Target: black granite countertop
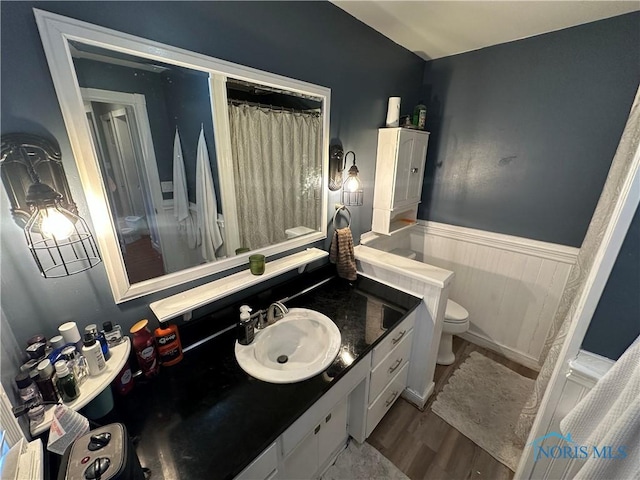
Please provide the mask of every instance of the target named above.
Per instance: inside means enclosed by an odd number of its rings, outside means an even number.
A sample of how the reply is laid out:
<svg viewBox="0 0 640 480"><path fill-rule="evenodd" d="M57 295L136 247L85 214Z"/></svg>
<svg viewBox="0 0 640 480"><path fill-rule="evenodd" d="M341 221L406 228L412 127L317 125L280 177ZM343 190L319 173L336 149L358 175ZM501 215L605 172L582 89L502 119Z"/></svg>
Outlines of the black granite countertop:
<svg viewBox="0 0 640 480"><path fill-rule="evenodd" d="M268 446L314 403L394 326L419 304L419 299L362 276L352 283L332 276L333 269L325 268L267 293L277 295L267 299L259 295L253 300L270 302L291 296L312 284L325 281L315 289L286 301L287 307L303 307L317 310L332 319L340 329L342 337L341 350L333 364L324 372L308 380L292 384L271 384L252 378L239 367L234 357L235 329L223 333L185 353L183 361L174 366L164 368L156 379L138 381L133 391L125 397L116 399L116 416L127 426L130 435L137 437L137 451L142 465L152 470L154 480L233 478ZM210 315L206 321L180 327L184 346L206 335L214 324L219 329L237 321L237 305L224 312Z"/></svg>

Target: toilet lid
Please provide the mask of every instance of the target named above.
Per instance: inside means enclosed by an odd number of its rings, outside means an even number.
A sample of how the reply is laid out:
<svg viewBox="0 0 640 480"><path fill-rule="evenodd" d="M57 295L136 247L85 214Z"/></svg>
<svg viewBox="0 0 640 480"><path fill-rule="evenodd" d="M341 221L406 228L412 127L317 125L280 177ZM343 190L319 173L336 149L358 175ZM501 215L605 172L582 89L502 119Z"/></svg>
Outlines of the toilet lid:
<svg viewBox="0 0 640 480"><path fill-rule="evenodd" d="M415 259L416 257L416 252L409 249L396 248L398 249L391 250L391 252L390 253L404 257L410 259Z"/></svg>
<svg viewBox="0 0 640 480"><path fill-rule="evenodd" d="M451 322L463 322L467 320L469 315L468 311L463 307L457 303L452 300L448 299L445 314L445 320Z"/></svg>

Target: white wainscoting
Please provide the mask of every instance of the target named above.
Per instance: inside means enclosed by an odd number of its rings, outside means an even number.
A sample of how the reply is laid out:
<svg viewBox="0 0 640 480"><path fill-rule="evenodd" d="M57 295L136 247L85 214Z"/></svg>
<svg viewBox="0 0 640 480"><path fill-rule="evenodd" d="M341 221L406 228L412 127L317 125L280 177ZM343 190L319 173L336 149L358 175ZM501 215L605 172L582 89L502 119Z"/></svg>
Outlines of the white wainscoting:
<svg viewBox="0 0 640 480"><path fill-rule="evenodd" d="M539 369L539 359L549 328L554 316L571 267L575 262L580 249L517 237L432 222L420 221L416 227L408 230L409 248L417 252L419 261L456 272L450 291L450 297L465 307L470 313L470 330L461 336L472 342L496 351L530 368ZM398 240L406 247L406 239Z"/></svg>
<svg viewBox="0 0 640 480"><path fill-rule="evenodd" d="M560 432L560 422L584 397L615 363L614 361L589 352L581 350L576 358L570 362L566 379L561 395L550 422L545 435L551 432ZM572 479L581 466L580 460L560 458L556 459L542 457L536 461L530 478L547 480ZM544 440L541 444L545 448L564 444L559 438L551 437ZM529 445L524 448L534 448Z"/></svg>

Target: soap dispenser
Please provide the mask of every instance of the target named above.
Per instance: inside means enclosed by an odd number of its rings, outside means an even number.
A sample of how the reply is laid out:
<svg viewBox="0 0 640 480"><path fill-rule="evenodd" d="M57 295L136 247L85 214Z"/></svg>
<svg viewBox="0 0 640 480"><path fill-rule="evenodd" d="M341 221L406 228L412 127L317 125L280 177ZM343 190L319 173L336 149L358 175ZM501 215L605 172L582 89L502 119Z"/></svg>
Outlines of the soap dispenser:
<svg viewBox="0 0 640 480"><path fill-rule="evenodd" d="M238 326L238 343L242 345L248 345L252 343L254 339L254 327L251 319L250 312L253 310L247 305L242 305L240 308L240 320Z"/></svg>

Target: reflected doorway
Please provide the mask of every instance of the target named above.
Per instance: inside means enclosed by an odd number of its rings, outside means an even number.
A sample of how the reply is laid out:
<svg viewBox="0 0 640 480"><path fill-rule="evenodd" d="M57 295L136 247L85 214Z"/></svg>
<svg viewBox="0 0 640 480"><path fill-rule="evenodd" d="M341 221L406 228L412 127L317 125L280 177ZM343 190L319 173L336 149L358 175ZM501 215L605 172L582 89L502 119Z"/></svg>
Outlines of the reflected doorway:
<svg viewBox="0 0 640 480"><path fill-rule="evenodd" d="M105 185L125 265L130 283L135 283L163 275L167 270L158 223L158 207L154 201L153 183L148 180L147 170L150 159L145 159L144 134L150 139L151 132L141 132L133 104L117 103L85 99L85 110L96 150L100 169L105 180Z"/></svg>

